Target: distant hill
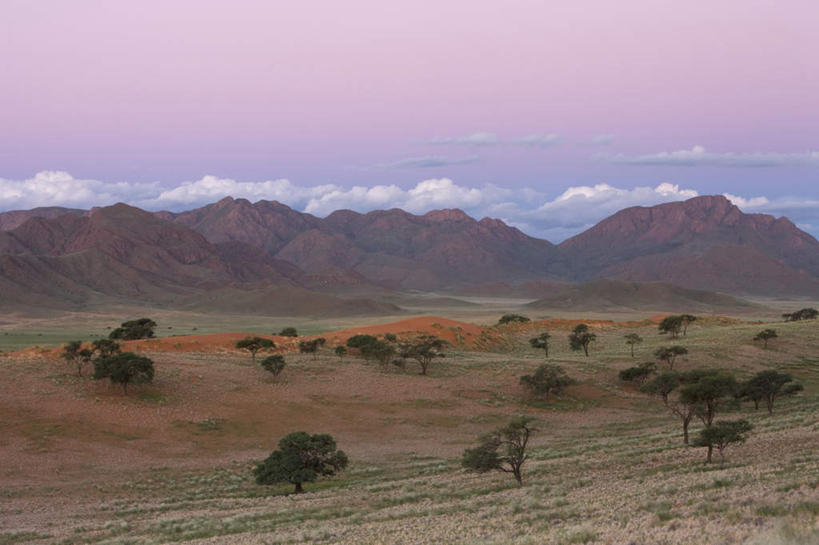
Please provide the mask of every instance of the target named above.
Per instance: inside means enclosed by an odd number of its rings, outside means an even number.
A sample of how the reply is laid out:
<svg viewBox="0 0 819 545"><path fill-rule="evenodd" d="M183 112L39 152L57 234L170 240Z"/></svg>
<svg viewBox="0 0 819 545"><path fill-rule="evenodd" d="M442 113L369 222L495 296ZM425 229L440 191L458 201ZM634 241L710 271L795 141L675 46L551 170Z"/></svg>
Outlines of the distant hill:
<svg viewBox="0 0 819 545"><path fill-rule="evenodd" d="M525 306L532 309L552 309L582 311L628 310L695 313L696 312L730 312L745 311L761 307L731 296L699 290L693 290L663 283L637 283L606 279L602 279L579 285L568 286Z"/></svg>

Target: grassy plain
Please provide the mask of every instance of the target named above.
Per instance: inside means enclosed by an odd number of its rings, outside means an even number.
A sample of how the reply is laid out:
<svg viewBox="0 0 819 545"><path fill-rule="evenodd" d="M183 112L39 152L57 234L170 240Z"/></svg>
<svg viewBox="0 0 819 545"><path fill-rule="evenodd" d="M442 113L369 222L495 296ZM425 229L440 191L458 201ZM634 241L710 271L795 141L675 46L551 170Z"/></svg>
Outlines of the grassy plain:
<svg viewBox="0 0 819 545"><path fill-rule="evenodd" d="M617 380L617 371L650 358L656 347L669 344L647 315L627 314L592 326L598 337L589 359L569 350L565 338L572 323L555 321L491 330L491 339L478 350L455 347L422 378L412 361L403 369L347 357L286 355L288 366L276 381L240 353L154 352L156 381L123 397L117 388L76 376L48 350L30 350L0 356L0 543L152 544L167 543L461 543L465 544L682 543L819 543L819 334L816 323L756 323L751 320L774 320L776 311L739 319L701 318L679 342L690 349L680 368L717 366L732 369L742 378L767 367L788 371L806 386L802 395L780 400L772 417L746 403L719 418L747 418L756 426L746 444L729 449L727 464L704 465L705 450L683 446L679 422L658 403ZM290 486L255 486L250 471L254 463L266 456L283 434L297 430L332 433L353 462L339 477L306 485L307 495L289 495ZM475 438L522 413L536 417L538 430L521 488L506 474L475 475L459 469L458 456ZM154 311L162 335L240 331L269 334L291 324L307 334L407 317L329 321L201 315ZM0 331L2 351L107 335L107 328L140 311L123 309L122 315L75 315L33 320L8 318ZM525 340L547 328L554 337L549 361L562 366L580 383L548 403L530 398L517 381L545 360ZM448 317L489 324L504 310L515 310L511 301L483 301L480 306L443 309ZM766 351L751 340L755 332L773 326L781 336ZM622 336L632 331L645 337L632 360ZM582 315L571 318L598 319L604 316Z"/></svg>

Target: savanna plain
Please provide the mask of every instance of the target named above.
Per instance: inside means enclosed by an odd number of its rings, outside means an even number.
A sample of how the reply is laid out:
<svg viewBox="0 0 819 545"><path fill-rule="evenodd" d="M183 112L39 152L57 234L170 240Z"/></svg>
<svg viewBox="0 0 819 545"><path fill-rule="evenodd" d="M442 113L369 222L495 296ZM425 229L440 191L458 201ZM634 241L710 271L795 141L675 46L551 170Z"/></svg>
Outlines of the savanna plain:
<svg viewBox="0 0 819 545"><path fill-rule="evenodd" d="M426 307L423 298L405 315L316 320L176 312L125 308L37 317L7 314L0 322L0 545L23 543L94 544L460 543L465 544L819 544L819 337L816 320L782 322L780 312L812 303L771 301L739 316L700 315L677 340L658 333L661 316L648 313L527 313L513 300L472 300L463 305ZM688 349L675 363L675 369L720 368L742 381L765 369L790 374L805 390L776 400L773 413L748 401L723 403L715 421L747 419L753 426L745 442L726 447L724 460L705 464L706 448L684 445L680 420L660 400L619 377L620 371L654 359L656 349L673 344ZM78 373L59 356L65 341L104 338L123 320L144 315L157 321L157 338L123 343L128 350L152 358L155 368L154 382L127 389ZM256 485L252 469L273 450L282 436L299 431L331 434L351 461L345 471L304 485L305 493L294 495L292 484ZM533 432L521 484L504 472L473 473L462 468L461 456L478 438L520 416L532 417ZM412 358L402 366L365 359L352 350L341 358L333 350L354 334L434 335L449 342L444 357L433 359L425 376ZM575 382L557 395L535 397L519 381L543 363L559 365ZM234 345L248 334L273 339L287 366L274 377ZM588 356L569 347L568 334L582 322L596 335ZM296 342L320 335L328 342L315 354L299 354ZM548 358L528 340L544 332L551 334ZM527 314L531 322L497 325L504 312ZM753 338L764 329L777 330L767 347ZM633 358L624 336L633 333L642 338ZM274 335L288 325L298 329L299 339ZM692 438L703 428L699 420L691 420Z"/></svg>

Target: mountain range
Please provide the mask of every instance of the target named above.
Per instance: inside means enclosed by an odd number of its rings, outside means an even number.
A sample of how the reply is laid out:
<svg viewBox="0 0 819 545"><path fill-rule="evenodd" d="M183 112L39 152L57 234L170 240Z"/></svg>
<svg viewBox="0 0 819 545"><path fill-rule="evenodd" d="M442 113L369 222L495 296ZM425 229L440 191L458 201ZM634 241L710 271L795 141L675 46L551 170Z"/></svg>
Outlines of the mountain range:
<svg viewBox="0 0 819 545"><path fill-rule="evenodd" d="M769 296L819 296L819 242L785 218L744 213L723 196L703 196L681 202L625 209L558 245L529 236L497 219L475 220L459 210L436 210L420 216L396 209L359 213L341 209L322 219L275 202L227 198L201 208L180 213L144 211L124 204L86 210L53 207L0 213L0 305L36 305L65 308L112 300L135 301L178 308L199 308L249 305L261 312L293 312L334 314L396 312L396 306L351 296L398 290L446 291L521 290L537 291L535 297L548 297L549 290L562 283L574 283L606 278L628 282L663 282L684 288Z"/></svg>

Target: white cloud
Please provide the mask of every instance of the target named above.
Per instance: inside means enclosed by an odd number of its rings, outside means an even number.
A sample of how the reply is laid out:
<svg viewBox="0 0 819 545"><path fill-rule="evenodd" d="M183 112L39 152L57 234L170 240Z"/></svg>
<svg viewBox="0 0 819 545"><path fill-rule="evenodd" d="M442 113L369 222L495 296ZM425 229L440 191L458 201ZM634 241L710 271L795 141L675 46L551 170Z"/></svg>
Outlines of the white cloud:
<svg viewBox="0 0 819 545"><path fill-rule="evenodd" d="M489 132L476 132L467 135L456 137L436 137L428 141L427 143L437 145L449 145L453 144L457 145L474 146L488 146L497 145L500 141L496 134Z"/></svg>
<svg viewBox="0 0 819 545"><path fill-rule="evenodd" d="M697 145L689 150L684 150L632 156L621 154L600 154L597 158L616 163L632 165L702 166L737 167L772 167L795 166L819 166L819 151L812 151L797 153L763 153L759 152L747 153L715 153L709 152L702 146Z"/></svg>
<svg viewBox="0 0 819 545"><path fill-rule="evenodd" d="M561 139L559 135L552 133L548 134L535 134L513 139L509 143L514 144L518 144L531 147L536 147L545 148L555 146L561 144Z"/></svg>
<svg viewBox="0 0 819 545"><path fill-rule="evenodd" d="M430 168L468 164L478 161L478 156L472 155L467 157L457 158L452 158L440 156L429 156L408 158L389 163L382 163L374 165L373 168L382 169L399 169Z"/></svg>
<svg viewBox="0 0 819 545"><path fill-rule="evenodd" d="M594 146L604 146L612 144L614 141L614 135L610 134L601 134L593 137L585 143Z"/></svg>
<svg viewBox="0 0 819 545"><path fill-rule="evenodd" d="M587 228L619 210L633 206L649 206L665 202L683 200L697 196L697 191L669 183L648 187L621 188L608 184L569 187L557 196L532 188L508 188L489 184L477 188L460 185L448 178L426 179L409 188L390 185L343 187L332 185L300 186L286 179L253 182L208 176L170 188L151 183L108 182L73 178L69 173L46 171L25 180L0 179L0 210L25 209L40 206L65 206L83 208L108 205L121 201L150 210L186 210L209 204L227 196L252 200L277 200L295 209L322 216L338 209L350 209L362 212L378 209L400 208L419 215L433 209L459 208L476 218L488 217L499 218L531 235L558 242ZM747 197L725 194L729 199L745 211L784 215L815 233L819 222L819 201L794 197L773 199L762 196Z"/></svg>
<svg viewBox="0 0 819 545"><path fill-rule="evenodd" d="M505 139L492 132L477 132L471 134L455 137L436 137L425 142L426 144L437 145L454 145L478 147L508 145L513 146L521 146L541 148L546 148L558 145L562 142L562 138L558 135L553 133L535 134L531 134L526 136Z"/></svg>

